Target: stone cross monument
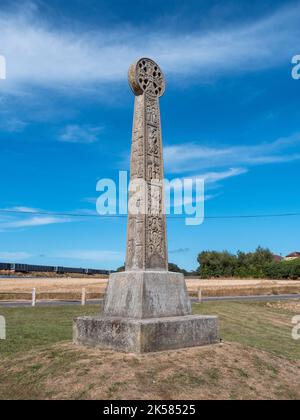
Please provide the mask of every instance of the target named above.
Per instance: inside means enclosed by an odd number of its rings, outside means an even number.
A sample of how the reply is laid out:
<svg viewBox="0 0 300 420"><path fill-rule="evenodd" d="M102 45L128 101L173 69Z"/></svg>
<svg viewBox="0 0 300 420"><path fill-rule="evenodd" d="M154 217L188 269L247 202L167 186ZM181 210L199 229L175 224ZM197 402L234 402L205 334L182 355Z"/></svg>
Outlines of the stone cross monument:
<svg viewBox="0 0 300 420"><path fill-rule="evenodd" d="M110 276L105 298L103 313L97 317L78 318L74 320L74 343L129 352L142 353L204 345L218 342L218 318L213 316L193 316L185 281L182 274L168 272L167 242L166 235L166 219L164 211L164 180L163 154L159 100L165 90L165 81L161 68L153 61L144 57L132 65L129 70L129 83L135 96L135 103L131 159L131 179L129 195L126 271L122 273L115 273Z"/></svg>
<svg viewBox="0 0 300 420"><path fill-rule="evenodd" d="M130 67L129 74L129 82L135 97L135 102L131 162L131 182L140 184L142 190L140 207L142 211L141 215L133 214L129 210L126 271L168 270L166 235L166 221L164 211L163 181L164 177L161 128L160 118L159 99L165 91L165 81L161 70L156 63L149 59L142 59Z"/></svg>

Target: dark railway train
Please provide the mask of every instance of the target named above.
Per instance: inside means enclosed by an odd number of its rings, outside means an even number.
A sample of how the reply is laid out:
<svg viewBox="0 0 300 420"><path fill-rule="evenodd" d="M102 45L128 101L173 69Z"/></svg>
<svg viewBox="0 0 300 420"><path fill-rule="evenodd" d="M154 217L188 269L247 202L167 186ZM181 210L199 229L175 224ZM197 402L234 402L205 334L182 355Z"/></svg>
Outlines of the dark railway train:
<svg viewBox="0 0 300 420"><path fill-rule="evenodd" d="M109 275L111 272L107 270L85 269L83 268L74 268L66 267L50 266L30 265L26 264L4 263L0 263L0 270L2 270L22 273L39 272L52 273L63 274L68 273L72 274L101 275Z"/></svg>

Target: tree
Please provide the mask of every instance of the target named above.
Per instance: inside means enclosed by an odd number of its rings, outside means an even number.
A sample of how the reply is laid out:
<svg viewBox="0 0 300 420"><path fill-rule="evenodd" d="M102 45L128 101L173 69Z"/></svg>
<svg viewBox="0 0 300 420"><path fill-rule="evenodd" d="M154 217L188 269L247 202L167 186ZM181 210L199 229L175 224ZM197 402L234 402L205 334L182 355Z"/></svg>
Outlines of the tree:
<svg viewBox="0 0 300 420"><path fill-rule="evenodd" d="M248 277L265 277L266 269L274 260L273 255L269 249L265 249L261 247L258 247L255 252L249 253L238 251L237 255L232 254L227 251L220 252L214 251L205 251L198 255L198 259L199 265L198 272L202 278L234 277L239 277L243 278Z"/></svg>
<svg viewBox="0 0 300 420"><path fill-rule="evenodd" d="M232 254L226 251L222 252L212 251L205 251L198 255L199 268L198 272L203 278L218 277L229 277L233 276L236 264L236 257Z"/></svg>
<svg viewBox="0 0 300 420"><path fill-rule="evenodd" d="M173 263L169 263L169 271L171 272L180 273L184 275L186 275L189 273L186 270L182 269L177 265Z"/></svg>

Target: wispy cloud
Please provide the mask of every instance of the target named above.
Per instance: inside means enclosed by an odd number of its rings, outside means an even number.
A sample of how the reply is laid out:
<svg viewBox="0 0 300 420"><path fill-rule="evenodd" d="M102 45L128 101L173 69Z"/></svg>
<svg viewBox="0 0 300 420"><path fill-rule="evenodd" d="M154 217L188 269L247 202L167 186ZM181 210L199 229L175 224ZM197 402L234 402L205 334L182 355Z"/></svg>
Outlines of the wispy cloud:
<svg viewBox="0 0 300 420"><path fill-rule="evenodd" d="M74 93L78 87L116 82L125 80L129 63L138 57L148 55L156 58L169 75L174 75L178 78L193 76L198 80L204 76L213 78L239 72L246 72L275 67L289 59L297 47L300 32L299 21L300 4L293 4L282 7L271 15L255 21L232 26L211 31L201 29L188 33L166 25L144 27L126 27L126 29L114 28L88 32L65 29L56 29L55 23L47 22L35 12L28 12L27 5L12 13L0 12L1 42L1 54L6 56L8 67L8 77L4 85L9 92L24 92L28 86L39 86L57 89L73 86L70 92Z"/></svg>
<svg viewBox="0 0 300 420"><path fill-rule="evenodd" d="M63 217L64 218L54 217L45 217L39 216L41 217L35 216L37 217L28 218L20 220L11 221L11 222L0 223L0 228L11 229L23 228L40 226L44 226L48 225L66 223L74 221L72 219Z"/></svg>
<svg viewBox="0 0 300 420"><path fill-rule="evenodd" d="M59 140L63 142L74 143L81 143L88 144L97 142L99 139L99 134L103 131L103 127L99 126L83 125L69 125L59 134Z"/></svg>
<svg viewBox="0 0 300 420"><path fill-rule="evenodd" d="M18 212L33 213L38 212L41 210L39 209L30 207L22 206L14 206L16 207L7 208L3 209L13 212Z"/></svg>
<svg viewBox="0 0 300 420"><path fill-rule="evenodd" d="M197 175L192 178L199 178L204 179L205 183L207 184L219 182L219 181L238 176L246 173L249 171L245 168L230 168L229 170L217 172L209 172Z"/></svg>
<svg viewBox="0 0 300 420"><path fill-rule="evenodd" d="M23 132L27 125L27 123L19 119L15 118L5 118L5 120L1 121L0 127L0 131L6 132L9 133L18 133Z"/></svg>
<svg viewBox="0 0 300 420"><path fill-rule="evenodd" d="M250 166L266 164L288 162L300 159L300 153L296 150L300 143L300 132L289 137L280 138L272 142L263 142L258 144L243 146L219 147L221 148L203 146L193 143L186 143L178 145L166 147L164 152L166 161L167 171L171 173L184 173L205 170L212 168L219 168L239 166L238 168L227 170L223 172L211 172L203 175L207 182L215 182L225 178L239 175L247 171L240 166Z"/></svg>
<svg viewBox="0 0 300 420"><path fill-rule="evenodd" d="M28 259L32 257L32 255L26 252L6 252L0 251L0 259L6 262L14 261L12 262L19 261Z"/></svg>
<svg viewBox="0 0 300 420"><path fill-rule="evenodd" d="M89 209L83 208L85 209L79 209L72 211L69 213L72 217L72 215L79 216L77 215L92 216L99 216L99 215L96 210L96 206L95 205L95 210Z"/></svg>
<svg viewBox="0 0 300 420"><path fill-rule="evenodd" d="M26 228L58 224L77 222L83 219L77 216L99 216L96 210L88 209L85 208L68 211L60 213L52 213L52 212L30 207L22 206L17 206L13 207L0 209L0 231L22 228Z"/></svg>
<svg viewBox="0 0 300 420"><path fill-rule="evenodd" d="M170 249L169 254L181 254L186 253L190 251L190 248L177 248L179 249L171 250Z"/></svg>
<svg viewBox="0 0 300 420"><path fill-rule="evenodd" d="M21 206L16 207L8 208L3 209L3 213L1 213L0 226L0 230L9 230L27 228L42 226L74 222L75 220L70 217L63 217L47 215L39 215L34 213L38 212L42 212L42 210L29 207Z"/></svg>

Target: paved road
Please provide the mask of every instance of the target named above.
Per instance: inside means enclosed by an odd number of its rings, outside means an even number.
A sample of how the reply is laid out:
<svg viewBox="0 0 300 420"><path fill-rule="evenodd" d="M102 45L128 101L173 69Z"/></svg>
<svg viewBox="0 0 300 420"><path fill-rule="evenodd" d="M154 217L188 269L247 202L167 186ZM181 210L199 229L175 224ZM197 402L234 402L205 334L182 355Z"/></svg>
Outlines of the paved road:
<svg viewBox="0 0 300 420"><path fill-rule="evenodd" d="M294 294L292 295L285 295L263 296L240 296L230 297L232 296L224 297L209 297L203 298L203 302L213 302L236 301L248 301L267 302L274 301L291 300L300 299L300 294L296 295ZM51 307L69 305L79 305L82 303L78 301L53 301L45 301L37 302L37 306L46 307ZM0 302L0 308L3 307L15 308L16 307L31 307L31 302L17 302L11 301L9 302ZM100 305L104 300L93 300L86 303L89 305ZM198 298L190 298L193 303L198 303Z"/></svg>

